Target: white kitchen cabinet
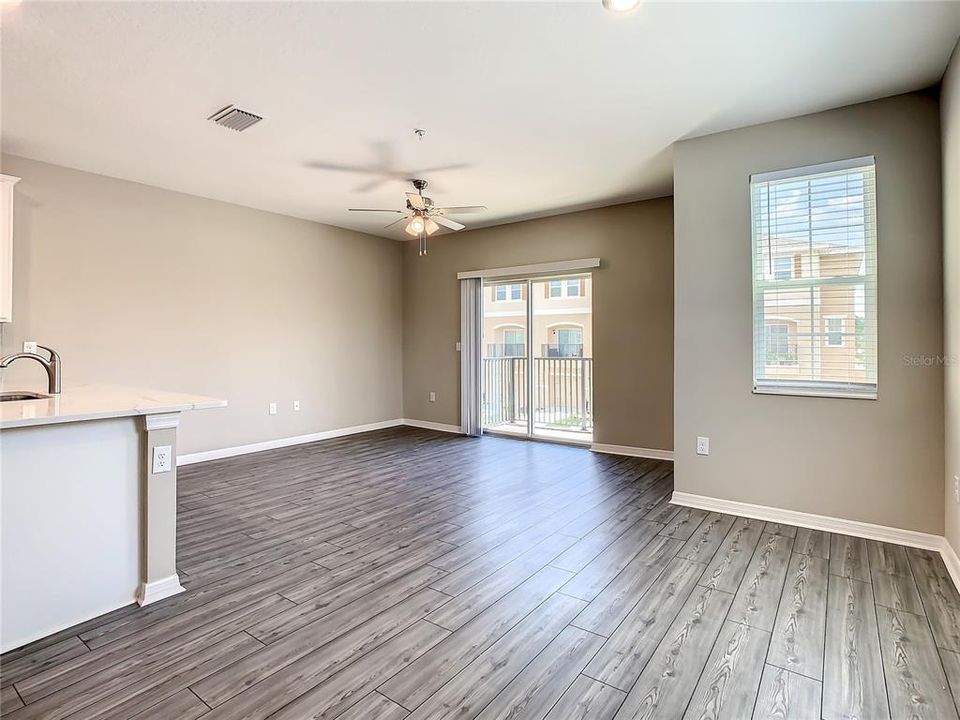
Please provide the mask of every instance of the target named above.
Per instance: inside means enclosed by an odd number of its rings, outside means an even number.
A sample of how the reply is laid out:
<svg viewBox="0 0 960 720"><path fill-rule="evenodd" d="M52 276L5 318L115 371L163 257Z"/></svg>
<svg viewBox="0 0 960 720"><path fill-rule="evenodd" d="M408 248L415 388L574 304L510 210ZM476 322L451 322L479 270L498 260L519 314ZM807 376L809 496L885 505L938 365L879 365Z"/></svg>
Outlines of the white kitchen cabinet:
<svg viewBox="0 0 960 720"><path fill-rule="evenodd" d="M13 223L14 201L14 187L21 178L0 174L0 322L12 322L13 290Z"/></svg>

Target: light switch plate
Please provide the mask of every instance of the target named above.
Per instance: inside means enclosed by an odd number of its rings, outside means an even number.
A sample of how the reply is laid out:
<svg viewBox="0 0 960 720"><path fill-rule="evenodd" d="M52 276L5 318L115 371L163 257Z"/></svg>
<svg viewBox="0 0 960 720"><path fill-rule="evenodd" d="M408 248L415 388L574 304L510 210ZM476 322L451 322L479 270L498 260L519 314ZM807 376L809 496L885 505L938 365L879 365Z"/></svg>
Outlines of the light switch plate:
<svg viewBox="0 0 960 720"><path fill-rule="evenodd" d="M709 455L709 437L703 437L697 436L697 455Z"/></svg>
<svg viewBox="0 0 960 720"><path fill-rule="evenodd" d="M35 341L23 341L23 353L38 353L38 343Z"/></svg>
<svg viewBox="0 0 960 720"><path fill-rule="evenodd" d="M278 411L276 402L273 402L269 404L268 411L270 415L276 415Z"/></svg>
<svg viewBox="0 0 960 720"><path fill-rule="evenodd" d="M429 396L429 401L432 402L436 402L436 392L432 391L430 391Z"/></svg>
<svg viewBox="0 0 960 720"><path fill-rule="evenodd" d="M164 446L156 446L153 448L152 467L152 473L156 474L168 472L172 469L172 446L166 445Z"/></svg>
<svg viewBox="0 0 960 720"><path fill-rule="evenodd" d="M300 402L299 400L294 400L293 403L293 410L296 411L300 411L301 407Z"/></svg>

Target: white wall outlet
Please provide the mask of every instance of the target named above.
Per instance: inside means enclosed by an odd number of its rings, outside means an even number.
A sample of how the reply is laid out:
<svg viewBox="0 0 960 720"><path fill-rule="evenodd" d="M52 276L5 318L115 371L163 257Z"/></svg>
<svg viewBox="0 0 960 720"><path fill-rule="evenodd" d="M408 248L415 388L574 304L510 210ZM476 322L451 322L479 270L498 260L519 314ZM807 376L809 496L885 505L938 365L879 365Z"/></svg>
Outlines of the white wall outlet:
<svg viewBox="0 0 960 720"><path fill-rule="evenodd" d="M436 392L434 391L430 391L429 394L429 401L432 402L436 402Z"/></svg>
<svg viewBox="0 0 960 720"><path fill-rule="evenodd" d="M276 402L270 402L268 410L270 415L276 415L278 411Z"/></svg>
<svg viewBox="0 0 960 720"><path fill-rule="evenodd" d="M457 341L459 342L456 342L456 351L461 351L461 342Z"/></svg>
<svg viewBox="0 0 960 720"><path fill-rule="evenodd" d="M23 341L23 353L32 353L36 354L38 351L38 343L35 341Z"/></svg>
<svg viewBox="0 0 960 720"><path fill-rule="evenodd" d="M156 446L153 448L152 463L152 473L156 474L168 472L172 469L172 446L166 445L164 446Z"/></svg>
<svg viewBox="0 0 960 720"><path fill-rule="evenodd" d="M697 445L696 450L698 455L709 455L709 437L703 437L697 436Z"/></svg>
<svg viewBox="0 0 960 720"><path fill-rule="evenodd" d="M953 486L955 502L960 505L960 476L955 475L953 479Z"/></svg>
<svg viewBox="0 0 960 720"><path fill-rule="evenodd" d="M299 400L294 400L293 403L293 410L296 411L300 411L301 407L300 402Z"/></svg>

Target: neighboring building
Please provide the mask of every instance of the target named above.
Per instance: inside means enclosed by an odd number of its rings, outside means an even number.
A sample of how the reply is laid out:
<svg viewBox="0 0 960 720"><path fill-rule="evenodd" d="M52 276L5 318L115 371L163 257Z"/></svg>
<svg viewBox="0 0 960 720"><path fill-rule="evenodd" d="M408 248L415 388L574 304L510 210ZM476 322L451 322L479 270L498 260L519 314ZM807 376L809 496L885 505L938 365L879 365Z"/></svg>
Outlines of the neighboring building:
<svg viewBox="0 0 960 720"><path fill-rule="evenodd" d="M592 280L588 278L572 278L533 283L533 311L534 358L559 357L592 357ZM525 357L527 338L526 309L526 283L517 284L493 285L484 287L484 316L483 339L484 357Z"/></svg>
<svg viewBox="0 0 960 720"><path fill-rule="evenodd" d="M763 316L766 365L765 376L771 378L867 381L863 338L865 315L862 283L841 283L817 287L803 287L803 279L857 276L861 271L864 258L864 251L836 245L824 244L810 249L806 243L797 243L796 252L785 251L782 242L777 255L762 258L768 280L784 281L784 285L764 297ZM795 289L789 286L790 280L801 281Z"/></svg>

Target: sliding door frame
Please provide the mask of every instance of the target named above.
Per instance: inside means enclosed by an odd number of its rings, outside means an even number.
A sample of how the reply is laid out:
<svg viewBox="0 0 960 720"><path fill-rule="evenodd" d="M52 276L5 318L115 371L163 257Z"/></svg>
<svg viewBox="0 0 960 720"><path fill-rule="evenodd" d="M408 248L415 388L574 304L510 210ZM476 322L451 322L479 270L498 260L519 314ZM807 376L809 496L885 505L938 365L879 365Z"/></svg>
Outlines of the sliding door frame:
<svg viewBox="0 0 960 720"><path fill-rule="evenodd" d="M481 277L481 325L485 316L486 304L484 289L501 285L523 285L526 289L525 298L526 344L525 361L527 366L524 375L526 382L525 393L527 412L525 434L488 428L481 421L481 434L486 433L499 436L586 447L592 444L592 431L590 440L582 440L552 437L536 434L535 382L536 366L534 351L534 340L535 336L533 291L535 283L574 278L593 278L593 273L588 269L579 269L572 268L549 272L527 273L522 277L501 276ZM484 342L479 342L477 351L480 355L481 367L483 363ZM593 314L593 305L591 297L590 309L591 319ZM581 382L587 382L585 376Z"/></svg>

